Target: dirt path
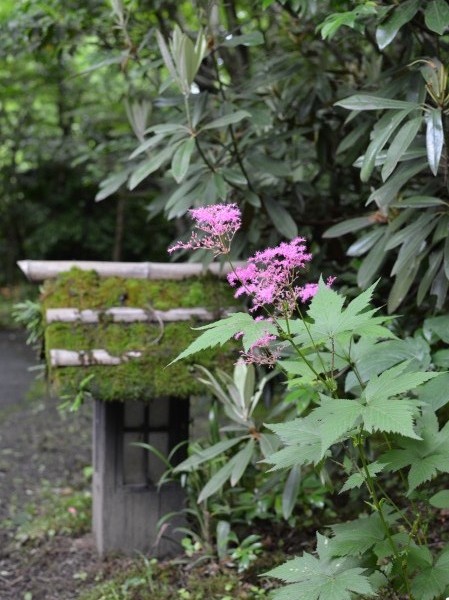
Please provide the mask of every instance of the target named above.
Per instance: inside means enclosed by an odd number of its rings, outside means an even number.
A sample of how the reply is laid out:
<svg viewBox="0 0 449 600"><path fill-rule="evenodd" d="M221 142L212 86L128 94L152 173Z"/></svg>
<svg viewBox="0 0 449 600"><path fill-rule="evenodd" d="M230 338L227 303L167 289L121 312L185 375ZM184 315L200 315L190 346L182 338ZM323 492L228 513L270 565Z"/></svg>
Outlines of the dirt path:
<svg viewBox="0 0 449 600"><path fill-rule="evenodd" d="M0 600L72 600L78 597L80 582L76 580L76 573L89 571L97 561L90 536L75 540L62 536L43 543L38 548L16 543L14 527L24 518L26 506L31 503L39 507L43 489L52 490L67 486L76 487L83 481L82 469L91 462L91 406L86 406L76 415L61 415L57 409L57 401L48 397L43 381L35 382L35 375L27 369L36 362L33 352L25 346L23 333L0 331Z"/></svg>

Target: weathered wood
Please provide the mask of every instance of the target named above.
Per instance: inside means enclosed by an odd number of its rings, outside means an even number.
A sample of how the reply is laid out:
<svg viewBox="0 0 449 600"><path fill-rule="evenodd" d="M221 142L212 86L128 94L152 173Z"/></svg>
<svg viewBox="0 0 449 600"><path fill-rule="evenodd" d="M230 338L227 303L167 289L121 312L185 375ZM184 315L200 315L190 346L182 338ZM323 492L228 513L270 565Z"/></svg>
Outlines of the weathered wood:
<svg viewBox="0 0 449 600"><path fill-rule="evenodd" d="M172 309L165 311L127 307L115 307L103 311L90 309L82 310L71 308L65 308L47 309L46 314L46 320L47 324L55 322L63 322L96 323L100 322L103 318L110 319L114 322L132 323L135 322L169 322L186 321L192 319L196 319L202 321L212 321L219 316L201 307L193 308L182 308ZM230 314L227 310L225 314Z"/></svg>
<svg viewBox="0 0 449 600"><path fill-rule="evenodd" d="M50 363L52 367L83 366L101 365L112 366L121 364L130 360L138 358L143 355L141 351L128 351L119 356L113 356L103 349L95 349L88 351L73 351L62 349L50 349Z"/></svg>
<svg viewBox="0 0 449 600"><path fill-rule="evenodd" d="M57 277L60 273L65 272L74 267L84 270L94 270L102 277L118 276L126 278L149 279L168 279L177 280L200 275L209 271L218 276L224 276L231 271L230 266L213 263L206 267L198 263L175 263L137 262L82 261L58 261L22 260L16 263L30 281L41 281Z"/></svg>

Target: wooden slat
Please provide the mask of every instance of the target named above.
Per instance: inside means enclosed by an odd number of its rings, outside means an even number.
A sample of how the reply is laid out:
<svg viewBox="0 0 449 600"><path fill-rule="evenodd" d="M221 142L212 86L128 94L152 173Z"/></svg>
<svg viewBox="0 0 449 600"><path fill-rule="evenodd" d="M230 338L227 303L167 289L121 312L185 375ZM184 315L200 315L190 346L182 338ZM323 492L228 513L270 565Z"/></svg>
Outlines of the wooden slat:
<svg viewBox="0 0 449 600"><path fill-rule="evenodd" d="M165 311L126 307L118 307L105 310L81 310L73 308L65 308L47 309L46 314L46 323L61 322L98 323L103 318L109 318L114 322L130 323L135 322L169 322L186 321L191 319L195 319L203 321L212 321L219 316L201 307L195 308L178 308ZM229 314L228 310L225 314Z"/></svg>
<svg viewBox="0 0 449 600"><path fill-rule="evenodd" d="M22 260L17 263L19 267L30 281L41 281L57 277L60 273L68 271L74 267L84 270L94 270L102 277L118 276L126 278L149 279L168 279L177 280L199 275L210 272L218 276L225 276L230 270L230 266L213 263L206 267L198 263L175 263L137 262L82 261L56 261ZM244 264L239 262L236 266Z"/></svg>
<svg viewBox="0 0 449 600"><path fill-rule="evenodd" d="M130 351L118 356L113 356L103 349L95 349L88 351L72 351L61 349L50 349L50 363L52 367L85 366L99 365L112 366L118 365L133 359L139 358L143 353L139 351Z"/></svg>

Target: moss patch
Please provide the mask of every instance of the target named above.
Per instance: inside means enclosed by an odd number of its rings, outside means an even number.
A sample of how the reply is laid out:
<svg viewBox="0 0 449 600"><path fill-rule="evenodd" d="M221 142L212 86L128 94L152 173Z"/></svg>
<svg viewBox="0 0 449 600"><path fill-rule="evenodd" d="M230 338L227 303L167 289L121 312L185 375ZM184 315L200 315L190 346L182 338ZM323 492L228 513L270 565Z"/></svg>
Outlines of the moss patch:
<svg viewBox="0 0 449 600"><path fill-rule="evenodd" d="M42 301L45 309L50 308L106 309L120 306L164 310L176 308L204 307L210 310L217 310L223 307L235 305L235 301L232 290L226 282L210 275L189 278L177 281L169 280L148 280L114 277L101 277L94 271L83 271L75 267L55 279L46 281L42 290Z"/></svg>
<svg viewBox="0 0 449 600"><path fill-rule="evenodd" d="M166 323L162 326L155 323L113 323L106 319L100 319L100 323L93 325L77 323L53 323L46 326L45 335L45 345L48 359L50 349L62 349L88 352L94 349L106 349L111 355L119 356L129 351L140 351L142 356L117 366L60 367L51 369L50 376L53 385L59 394L73 394L88 375L94 374L86 389L96 398L106 401L143 400L166 395L183 397L200 392L202 388L192 373L194 363L199 363L210 369L214 367L229 368L235 360L235 347L232 343L218 350L206 351L187 360L167 366L199 333L192 330L198 323L193 320L189 322ZM220 309L235 304L231 290L226 283L209 276L178 281L125 279L116 277L100 278L96 272L73 269L55 280L46 282L42 296L44 308L104 309L121 306L166 310L179 307L186 308L202 306L219 314Z"/></svg>

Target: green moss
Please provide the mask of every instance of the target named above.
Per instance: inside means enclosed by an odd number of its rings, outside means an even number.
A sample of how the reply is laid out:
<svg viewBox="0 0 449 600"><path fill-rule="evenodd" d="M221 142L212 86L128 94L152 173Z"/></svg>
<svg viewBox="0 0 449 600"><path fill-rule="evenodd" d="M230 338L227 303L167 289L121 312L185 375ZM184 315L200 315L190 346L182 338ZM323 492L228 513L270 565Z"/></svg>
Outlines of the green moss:
<svg viewBox="0 0 449 600"><path fill-rule="evenodd" d="M165 310L172 308L204 307L213 310L235 304L232 290L226 282L209 275L176 281L168 280L156 280L128 279L117 277L100 278L95 271L84 271L74 268L62 274L56 280L48 280L43 287L42 298L44 308L56 308L71 307L81 309L104 309L120 306L124 306Z"/></svg>
<svg viewBox="0 0 449 600"><path fill-rule="evenodd" d="M73 394L88 375L95 375L85 389L96 398L106 401L143 400L166 395L184 397L200 392L202 388L192 373L194 363L199 363L210 369L218 366L225 369L230 367L235 360L234 344L229 344L222 349L206 351L187 360L167 366L199 333L191 329L197 325L196 321L167 323L162 326L155 323L113 323L107 318L94 325L75 323L54 323L47 325L45 333L45 345L48 359L50 349L60 349L89 352L94 349L103 349L115 356L120 356L129 351L140 351L142 356L117 366L59 367L50 369L50 379L58 394ZM179 281L151 281L116 278L99 278L95 272L73 269L55 281L47 282L44 287L43 300L45 308L67 307L104 309L115 306L151 307L161 310L172 308L202 306L214 310L236 303L227 284L212 277L197 278Z"/></svg>

